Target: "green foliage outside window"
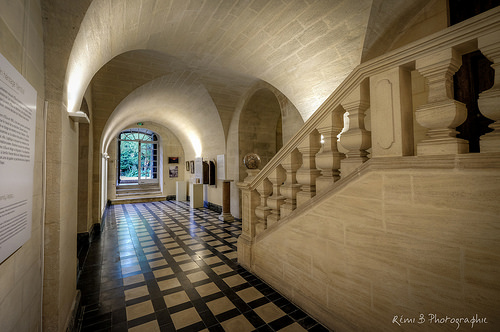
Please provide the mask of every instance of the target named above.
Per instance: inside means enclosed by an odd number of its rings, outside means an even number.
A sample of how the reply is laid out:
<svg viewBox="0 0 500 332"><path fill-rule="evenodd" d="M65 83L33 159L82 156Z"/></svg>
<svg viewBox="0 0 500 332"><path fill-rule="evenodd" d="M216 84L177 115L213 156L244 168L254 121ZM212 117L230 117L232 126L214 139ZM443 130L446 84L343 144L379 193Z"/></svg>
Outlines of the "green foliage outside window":
<svg viewBox="0 0 500 332"><path fill-rule="evenodd" d="M138 177L138 163L139 143L134 141L120 141L120 176L129 177Z"/></svg>
<svg viewBox="0 0 500 332"><path fill-rule="evenodd" d="M150 131L136 128L123 131L119 136L119 146L120 152L119 165L120 179L125 180L127 177L130 180L141 178L142 179L151 179L156 178L156 157L155 153L157 146L157 135Z"/></svg>

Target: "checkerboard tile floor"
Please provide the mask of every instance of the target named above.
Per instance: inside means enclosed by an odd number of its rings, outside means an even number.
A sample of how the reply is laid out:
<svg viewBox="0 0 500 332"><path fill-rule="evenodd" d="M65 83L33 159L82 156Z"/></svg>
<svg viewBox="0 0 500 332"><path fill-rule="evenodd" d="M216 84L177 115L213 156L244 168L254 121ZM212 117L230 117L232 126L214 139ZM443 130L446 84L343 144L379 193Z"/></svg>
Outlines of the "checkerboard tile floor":
<svg viewBox="0 0 500 332"><path fill-rule="evenodd" d="M308 331L328 331L266 284L237 264L236 242L241 230L241 222L235 221L230 223L219 221L217 213L207 209L191 209L186 202L166 201L160 202L120 205L111 206L108 210L100 239L92 242L77 286L82 292L83 311L77 327L82 331Z"/></svg>

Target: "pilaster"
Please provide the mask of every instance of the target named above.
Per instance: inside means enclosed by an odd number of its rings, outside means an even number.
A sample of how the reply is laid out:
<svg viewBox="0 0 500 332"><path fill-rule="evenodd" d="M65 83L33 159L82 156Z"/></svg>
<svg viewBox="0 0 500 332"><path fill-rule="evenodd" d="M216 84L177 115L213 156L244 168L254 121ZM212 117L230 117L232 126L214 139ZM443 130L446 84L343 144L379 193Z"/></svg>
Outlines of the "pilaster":
<svg viewBox="0 0 500 332"><path fill-rule="evenodd" d="M411 78L409 70L405 69L401 67L397 67L386 71L380 74L370 77L370 105L372 140L372 157L401 156L413 155L413 113L411 99Z"/></svg>

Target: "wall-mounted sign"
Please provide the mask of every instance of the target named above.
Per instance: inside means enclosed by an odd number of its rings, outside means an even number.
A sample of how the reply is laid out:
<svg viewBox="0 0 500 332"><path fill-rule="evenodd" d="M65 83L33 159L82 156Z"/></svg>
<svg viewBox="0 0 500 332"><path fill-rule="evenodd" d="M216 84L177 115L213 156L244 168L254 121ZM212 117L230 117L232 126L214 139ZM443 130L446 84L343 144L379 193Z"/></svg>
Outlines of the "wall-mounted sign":
<svg viewBox="0 0 500 332"><path fill-rule="evenodd" d="M197 179L197 183L202 183L203 179L203 158L195 158L194 164L195 170L195 179Z"/></svg>
<svg viewBox="0 0 500 332"><path fill-rule="evenodd" d="M12 65L0 53L0 262L2 262L25 243L31 237L32 212L33 178L36 120L36 102L37 92Z"/></svg>
<svg viewBox="0 0 500 332"><path fill-rule="evenodd" d="M217 155L217 176L219 180L225 180L225 155L223 154L221 155Z"/></svg>

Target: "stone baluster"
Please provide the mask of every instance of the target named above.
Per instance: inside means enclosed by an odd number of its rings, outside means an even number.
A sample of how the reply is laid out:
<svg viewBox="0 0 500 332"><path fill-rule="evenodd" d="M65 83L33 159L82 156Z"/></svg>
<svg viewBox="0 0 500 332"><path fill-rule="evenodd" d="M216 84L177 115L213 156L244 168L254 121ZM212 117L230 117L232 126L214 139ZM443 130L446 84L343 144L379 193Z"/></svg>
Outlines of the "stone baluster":
<svg viewBox="0 0 500 332"><path fill-rule="evenodd" d="M480 93L478 101L479 108L482 114L495 122L489 125L489 126L493 131L482 136L480 140L480 152L500 152L500 35L497 33L493 33L488 35L480 37L478 41L479 48L484 55L494 63L490 66L495 70L494 83L493 87L486 91Z"/></svg>
<svg viewBox="0 0 500 332"><path fill-rule="evenodd" d="M271 214L267 218L267 223L268 227L280 220L280 207L284 204L285 198L281 193L280 189L286 177L285 175L285 171L281 165L279 165L270 173L268 178L272 184L272 194L267 200L267 204L271 209Z"/></svg>
<svg viewBox="0 0 500 332"><path fill-rule="evenodd" d="M347 150L346 158L341 161L341 176L344 177L349 174L368 160L368 153L366 150L371 147L371 133L365 129L365 112L369 106L369 85L368 80L364 80L341 104L348 114L349 126L348 130L341 135L340 140L341 145Z"/></svg>
<svg viewBox="0 0 500 332"><path fill-rule="evenodd" d="M257 219L258 223L256 225L256 235L257 235L264 231L267 227L267 218L271 213L271 208L267 205L267 201L268 197L272 194L273 187L271 182L266 178L258 185L256 189L260 196L260 205L256 207L255 212Z"/></svg>
<svg viewBox="0 0 500 332"><path fill-rule="evenodd" d="M326 189L340 179L340 164L345 155L337 150L337 136L344 127L343 118L344 109L342 107L338 107L319 125L317 129L320 134L323 135L323 145L320 151L316 155L316 167L321 170L321 175L316 180L316 192L318 193Z"/></svg>
<svg viewBox="0 0 500 332"><path fill-rule="evenodd" d="M303 142L299 143L298 149L302 156L302 164L296 173L297 182L301 185L301 189L297 194L296 198L297 208L316 195L316 178L321 175L321 171L316 168L315 156L321 148L320 135L317 130L313 130L313 132L306 137Z"/></svg>
<svg viewBox="0 0 500 332"><path fill-rule="evenodd" d="M295 148L290 154L285 157L281 165L285 169L286 173L286 180L283 186L281 186L281 191L285 199L285 203L281 207L280 212L281 218L288 216L296 207L296 196L300 189L301 185L297 183L296 178L296 172L301 165L302 161L300 152Z"/></svg>
<svg viewBox="0 0 500 332"><path fill-rule="evenodd" d="M428 55L424 58L416 59L416 68L426 79L426 83L429 89L428 103L417 108L416 113L416 119L419 124L428 129L427 134L428 138L417 144L417 155L459 154L468 152L468 141L456 137L457 132L455 128L465 121L467 115L466 108L464 104L453 99L453 75L461 67L461 57L455 50L451 49L433 54Z"/></svg>

